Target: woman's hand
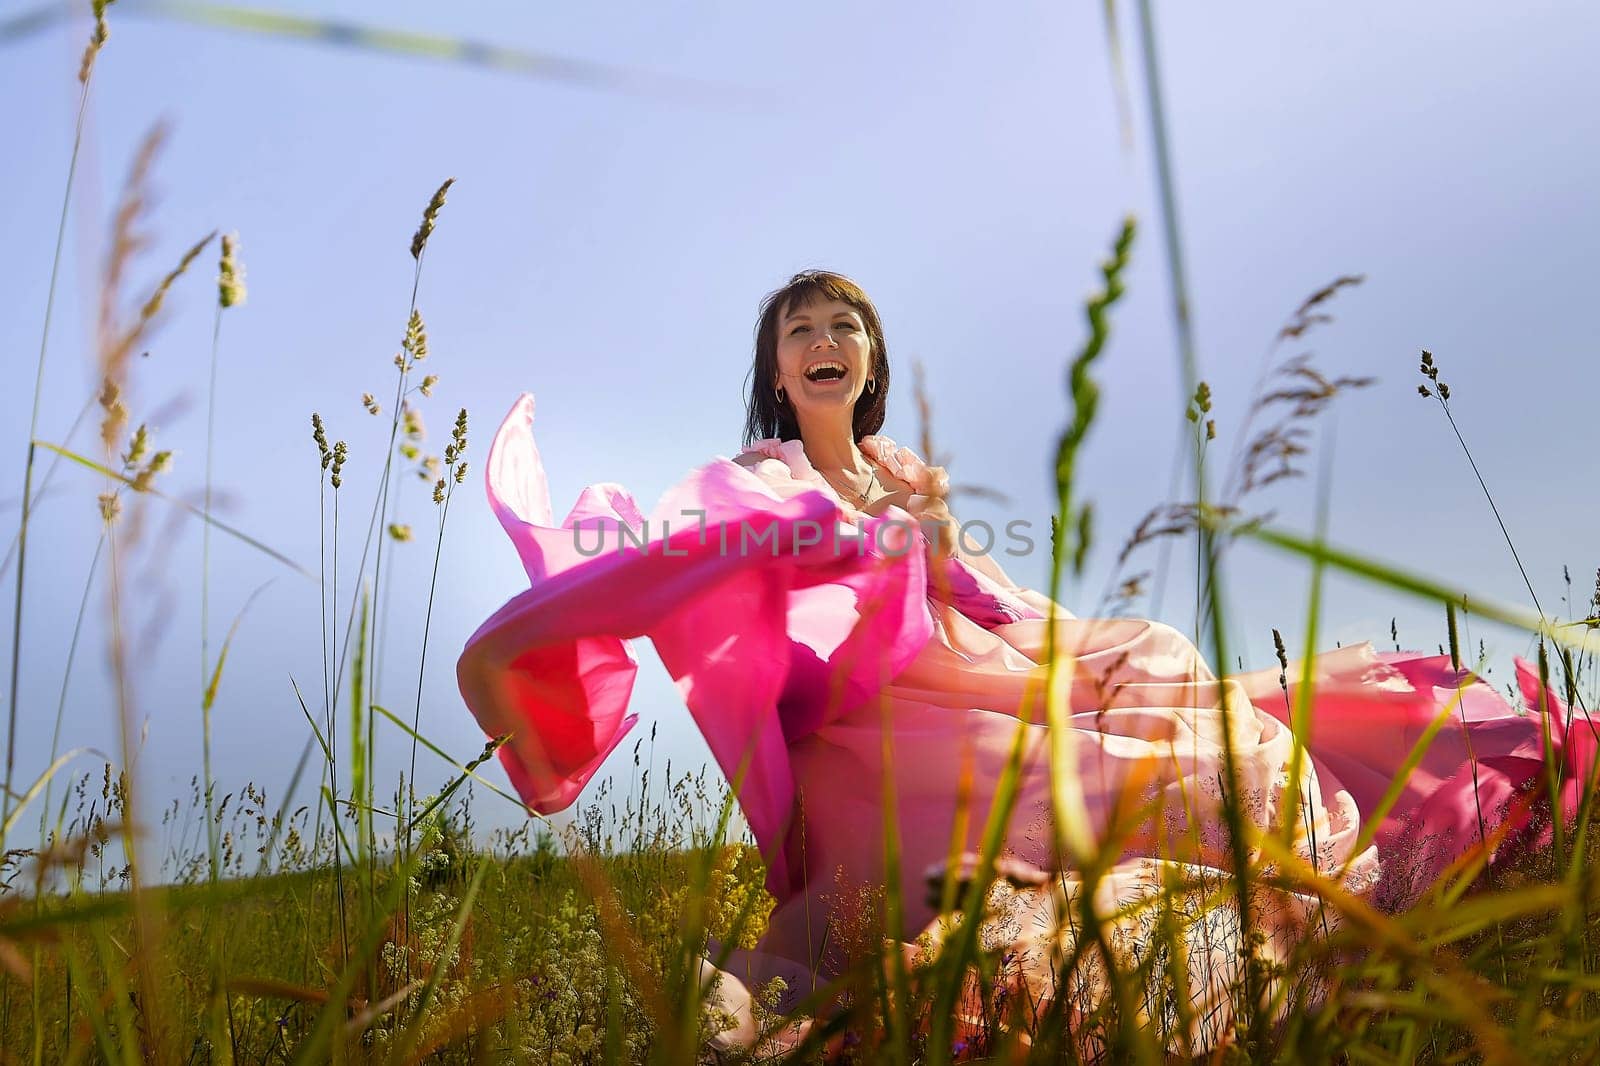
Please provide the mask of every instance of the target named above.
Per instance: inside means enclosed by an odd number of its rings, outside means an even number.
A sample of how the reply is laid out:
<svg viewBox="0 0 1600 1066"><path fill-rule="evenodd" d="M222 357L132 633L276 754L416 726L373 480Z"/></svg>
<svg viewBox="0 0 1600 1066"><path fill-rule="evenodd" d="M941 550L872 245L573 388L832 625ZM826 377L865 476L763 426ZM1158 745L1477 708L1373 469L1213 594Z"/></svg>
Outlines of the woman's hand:
<svg viewBox="0 0 1600 1066"><path fill-rule="evenodd" d="M906 508L928 540L929 546L937 559L954 554L957 534L957 526L948 508L945 497L918 493L909 498Z"/></svg>
<svg viewBox="0 0 1600 1066"><path fill-rule="evenodd" d="M936 557L948 556L955 551L957 527L948 508L949 480L946 470L941 466L924 465L917 473L913 485L913 493L907 501L906 509L918 523Z"/></svg>
<svg viewBox="0 0 1600 1066"><path fill-rule="evenodd" d="M957 526L948 508L949 478L942 466L925 466L919 463L908 471L912 479L903 483L911 489L908 494L905 487L875 499L859 510L868 516L879 516L892 505L898 505L907 511L927 538L929 546L938 557L954 554L957 534Z"/></svg>

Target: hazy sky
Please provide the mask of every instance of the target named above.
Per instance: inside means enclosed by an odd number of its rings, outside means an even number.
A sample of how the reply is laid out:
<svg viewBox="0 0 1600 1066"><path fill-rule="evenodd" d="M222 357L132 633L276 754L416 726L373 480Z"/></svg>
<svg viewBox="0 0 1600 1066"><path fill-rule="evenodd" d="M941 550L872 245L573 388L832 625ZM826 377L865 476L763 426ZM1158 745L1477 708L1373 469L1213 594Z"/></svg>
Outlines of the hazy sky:
<svg viewBox="0 0 1600 1066"><path fill-rule="evenodd" d="M173 126L157 167L151 247L133 272L140 292L211 228L240 233L250 298L223 321L215 467L225 519L316 570L317 462L307 420L316 409L351 447L341 522L341 564L358 553L388 427L359 405L365 390L389 400L411 278L410 237L429 195L446 175L458 179L429 248L419 296L440 388L421 404L434 452L467 406L476 461L519 391L534 391L557 515L593 480L625 483L645 507L694 465L737 451L756 304L797 269L823 265L859 279L881 309L896 370L887 434L914 443L911 360L926 364L938 447L950 451L952 479L999 488L1011 502L955 501L960 517L1048 522L1053 444L1068 414L1063 368L1086 334L1081 306L1123 213L1142 226L1099 376L1104 397L1081 477L1098 510L1098 550L1069 607L1091 609L1126 532L1166 493L1180 406L1167 270L1161 253L1135 21L1121 25L1135 127L1124 145L1102 4L448 5L298 4L283 10L476 40L602 65L631 76L606 87L191 24L112 7L112 37L97 67L46 372L41 437L59 442L91 389L91 327L108 222L135 146L158 118ZM1313 350L1325 371L1380 379L1338 405L1331 467L1334 540L1512 602L1528 599L1494 520L1438 407L1415 394L1417 351L1432 349L1454 391L1453 408L1548 611L1561 611L1565 562L1581 609L1600 563L1599 429L1590 260L1600 243L1600 122L1592 60L1600 46L1600 9L1581 3L1414 3L1307 12L1301 5L1155 5L1201 368L1215 390L1221 465L1274 335L1304 296L1341 273L1367 276L1329 307L1338 320L1278 356ZM88 21L84 16L0 44L0 222L6 235L0 323L0 517L14 534L35 363ZM214 715L220 785L281 789L308 733L289 683L319 693L317 586L246 547L213 539L213 643L254 589L271 580L240 626ZM182 794L199 766L198 527L157 502L126 574L151 802ZM46 765L63 665L97 532L94 477L63 469L36 513L24 629L17 778L27 782ZM453 662L468 634L526 582L473 477L449 514L426 665L423 730L464 757L483 741L454 689ZM169 491L200 489L215 255L174 290L170 319L133 370L132 408L177 455ZM407 479L398 515L420 534L397 551L380 700L411 716L435 521L424 483ZM1232 556L1230 591L1248 665L1267 665L1270 626L1302 634L1306 569L1248 546ZM1382 637L1431 651L1445 637L1437 610L1342 579L1331 583L1323 643ZM64 744L116 745L99 590L67 702ZM707 751L647 643L633 707L660 731L655 760L698 767ZM1310 528L1312 485L1293 482L1261 498L1289 528ZM1527 642L1480 625L1501 684ZM410 748L392 729L381 739L380 788L390 788ZM1174 577L1161 614L1186 629L1193 594ZM1014 578L1043 586L1048 559L1007 560ZM477 805L485 824L516 816L489 797ZM424 785L448 778L442 763L425 761ZM8 646L14 567L3 582Z"/></svg>

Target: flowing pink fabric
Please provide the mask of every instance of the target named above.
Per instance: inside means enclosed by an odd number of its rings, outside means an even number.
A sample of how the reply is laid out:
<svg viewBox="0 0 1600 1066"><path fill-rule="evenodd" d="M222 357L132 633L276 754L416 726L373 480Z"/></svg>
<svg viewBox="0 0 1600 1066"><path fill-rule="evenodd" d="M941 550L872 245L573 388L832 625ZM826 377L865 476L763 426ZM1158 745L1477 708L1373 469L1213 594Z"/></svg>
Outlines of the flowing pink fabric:
<svg viewBox="0 0 1600 1066"><path fill-rule="evenodd" d="M489 499L524 562L531 582L470 637L457 668L463 698L489 734L512 733L500 758L529 806L550 813L570 804L635 722L626 709L636 669L629 639L649 636L730 783L769 867L767 885L777 901L759 952L737 954L736 998L774 974L795 983L839 968L840 918L855 896L883 884L885 784L893 791L907 927L918 930L934 918L923 880L955 851L975 851L1018 728L1026 732L1024 773L1007 837L1007 859L1025 870L1053 868L1049 762L1041 696L1051 603L1008 579L992 559L945 558L931 574L924 542L898 507L868 519L845 505L806 460L798 442L758 441L744 466L719 457L688 474L645 516L620 485L590 485L560 526L553 522L546 476L532 432L533 397L521 396L497 434L486 468ZM1394 865L1424 880L1500 823L1514 795L1541 777L1546 744L1578 768L1594 757L1593 739L1567 744L1567 711L1518 664L1528 710L1513 710L1487 684L1451 670L1446 658L1379 655L1366 644L1316 656L1308 759L1301 768L1300 851L1322 870L1342 869L1348 889L1370 893ZM1093 831L1152 798L1154 813L1127 826L1125 860L1099 890L1140 891L1163 863L1208 870L1227 866L1221 816L1224 730L1230 728L1242 804L1259 827L1275 827L1295 748L1288 720L1302 670L1292 663L1285 692L1276 669L1217 680L1187 637L1158 621L1076 618L1055 607L1058 648L1076 661L1069 699L1082 787ZM1444 710L1446 720L1370 846L1357 849L1360 833L1415 741ZM889 473L918 488L929 475L918 456L883 437L866 438L862 451ZM867 537L839 540L859 519Z"/></svg>

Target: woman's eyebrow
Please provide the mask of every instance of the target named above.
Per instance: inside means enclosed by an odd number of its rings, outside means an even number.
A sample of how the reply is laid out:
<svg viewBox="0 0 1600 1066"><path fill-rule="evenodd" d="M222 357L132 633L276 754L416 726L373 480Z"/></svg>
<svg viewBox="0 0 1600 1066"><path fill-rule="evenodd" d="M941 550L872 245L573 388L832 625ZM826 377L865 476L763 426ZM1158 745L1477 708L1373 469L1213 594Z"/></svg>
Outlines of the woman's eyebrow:
<svg viewBox="0 0 1600 1066"><path fill-rule="evenodd" d="M787 315L784 320L786 322L802 319L809 320L810 316L809 312L805 311L799 311ZM836 318L858 316L859 312L852 308L848 308L834 312L832 317Z"/></svg>

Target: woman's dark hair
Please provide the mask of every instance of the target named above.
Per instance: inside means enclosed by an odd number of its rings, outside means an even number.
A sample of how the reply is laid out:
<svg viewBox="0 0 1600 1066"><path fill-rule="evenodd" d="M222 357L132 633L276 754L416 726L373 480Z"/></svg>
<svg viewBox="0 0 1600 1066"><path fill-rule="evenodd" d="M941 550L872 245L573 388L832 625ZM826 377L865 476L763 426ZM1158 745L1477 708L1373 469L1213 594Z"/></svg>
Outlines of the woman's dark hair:
<svg viewBox="0 0 1600 1066"><path fill-rule="evenodd" d="M787 284L769 294L763 301L755 330L754 359L749 375L743 445L765 438L795 439L801 436L791 403L778 403L774 391L777 380L777 325L779 317L786 311L820 300L836 300L850 305L861 314L871 343L873 392L864 392L856 402L852 421L855 440L877 432L884 424L890 380L888 356L879 316L870 299L856 283L841 274L821 270L809 270L794 275Z"/></svg>

